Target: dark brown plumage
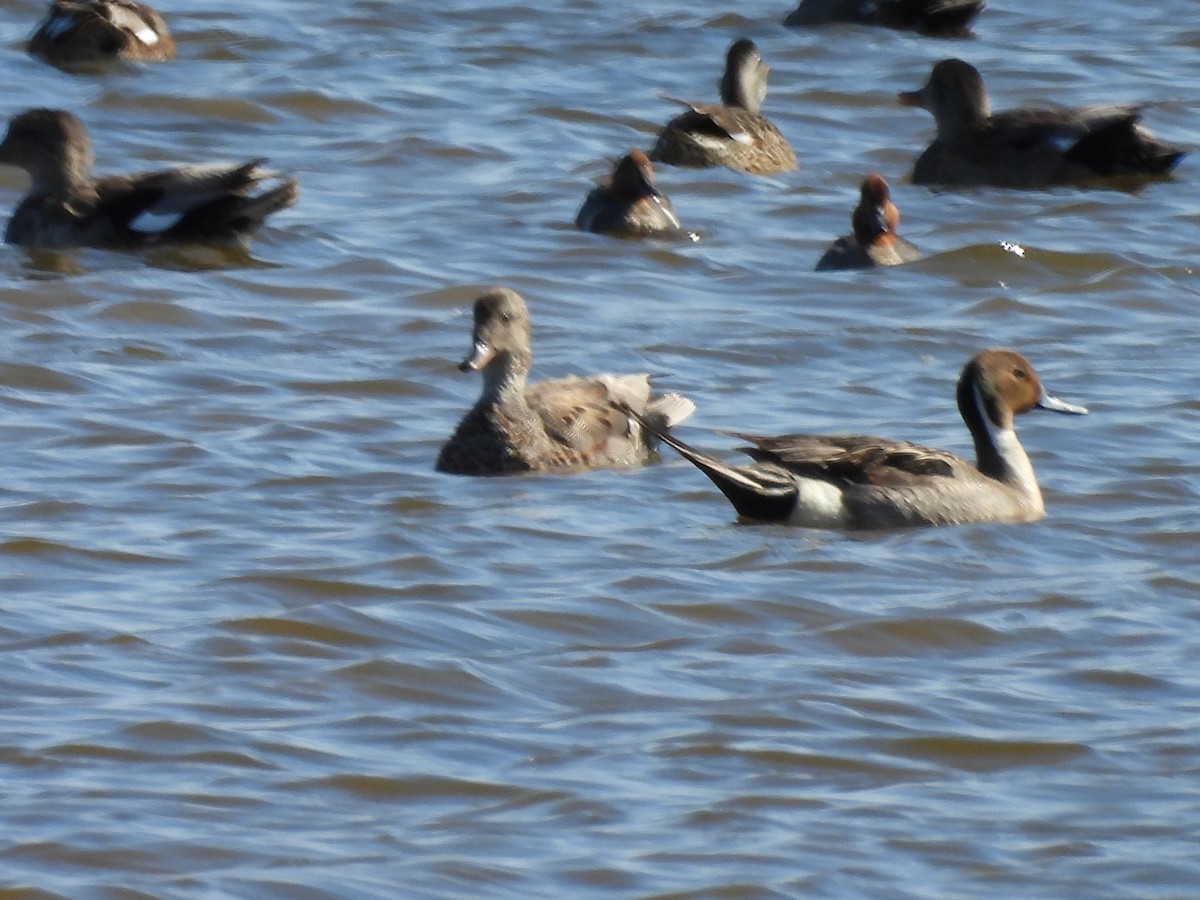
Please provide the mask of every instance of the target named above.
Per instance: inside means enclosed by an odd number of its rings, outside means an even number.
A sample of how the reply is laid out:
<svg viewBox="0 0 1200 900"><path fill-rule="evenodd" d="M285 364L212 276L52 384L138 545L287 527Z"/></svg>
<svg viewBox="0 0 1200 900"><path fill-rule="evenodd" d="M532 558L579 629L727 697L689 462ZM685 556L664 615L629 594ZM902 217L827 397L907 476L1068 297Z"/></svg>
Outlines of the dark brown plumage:
<svg viewBox="0 0 1200 900"><path fill-rule="evenodd" d="M164 61L173 59L177 51L164 19L149 6L127 0L55 0L28 42L28 52L58 67L69 69L93 66L116 60L137 61Z"/></svg>
<svg viewBox="0 0 1200 900"><path fill-rule="evenodd" d="M972 22L985 7L985 0L802 0L798 8L785 18L784 24L791 26L813 26L839 22L876 25L945 37L967 35Z"/></svg>
<svg viewBox="0 0 1200 900"><path fill-rule="evenodd" d="M262 158L238 164L217 164L93 178L91 141L82 122L69 112L36 108L13 117L0 147L0 162L22 168L31 176L32 186L9 220L5 235L7 242L49 250L85 246L124 250L183 244L243 244L268 215L294 204L298 195L298 182L262 168Z"/></svg>
<svg viewBox="0 0 1200 900"><path fill-rule="evenodd" d="M912 174L913 183L954 186L987 185L1002 187L1033 188L1078 183L1102 177L1126 176L1147 177L1167 174L1179 161L1185 152L1156 139L1141 123L1141 107L1126 105L1097 106L1075 109L1018 109L993 114L979 71L960 59L946 59L935 64L923 88L898 94L901 104L925 108L935 117L937 138L918 158Z"/></svg>

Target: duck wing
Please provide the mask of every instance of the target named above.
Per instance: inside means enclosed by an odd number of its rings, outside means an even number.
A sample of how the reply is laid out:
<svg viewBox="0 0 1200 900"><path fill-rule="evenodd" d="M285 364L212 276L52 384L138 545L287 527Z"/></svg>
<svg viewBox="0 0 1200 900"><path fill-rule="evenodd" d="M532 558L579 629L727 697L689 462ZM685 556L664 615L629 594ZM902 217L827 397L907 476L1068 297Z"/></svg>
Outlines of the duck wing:
<svg viewBox="0 0 1200 900"><path fill-rule="evenodd" d="M294 203L298 192L296 181L261 167L266 159L258 159L240 164L212 164L105 178L96 182L97 206L117 226L148 237L170 233L175 237L203 239L219 235L223 231L242 231L259 223L269 214ZM258 194L252 193L256 187L272 180L280 183Z"/></svg>
<svg viewBox="0 0 1200 900"><path fill-rule="evenodd" d="M897 487L909 485L931 477L952 478L965 466L973 470L969 462L951 453L915 444L868 436L833 436L802 434L763 436L737 432L729 433L749 442L753 446L740 448L757 461L776 465L803 477L881 487Z"/></svg>
<svg viewBox="0 0 1200 900"><path fill-rule="evenodd" d="M1173 168L1184 155L1184 151L1159 140L1140 124L1141 112L1136 108L1126 114L1092 121L1088 130L1065 154L1066 159L1085 166L1100 175L1116 175L1128 173L1162 174Z"/></svg>
<svg viewBox="0 0 1200 900"><path fill-rule="evenodd" d="M1075 109L1015 109L993 114L989 121L989 130L994 139L1015 149L1028 150L1043 144L1052 144L1061 152L1066 152L1087 135L1105 130L1130 120L1135 121L1140 117L1140 109L1135 106L1122 106L1109 105Z"/></svg>
<svg viewBox="0 0 1200 900"><path fill-rule="evenodd" d="M573 377L533 383L526 388L525 397L528 404L539 416L548 434L560 443L582 451L589 451L601 446L611 439L629 437L633 431L630 419L624 410L624 403L635 409L644 409L649 395L649 383L646 375L618 377L603 375L589 378Z"/></svg>
<svg viewBox="0 0 1200 900"><path fill-rule="evenodd" d="M695 133L705 134L717 139L733 141L744 144L753 144L753 138L743 126L736 109L720 104L700 104L674 97L667 94L660 94L663 98L687 107L689 111L676 118L669 125Z"/></svg>
<svg viewBox="0 0 1200 900"><path fill-rule="evenodd" d="M889 27L915 30L931 34L946 34L951 35L965 32L973 20L985 7L985 0L878 0L876 11L876 17L880 23Z"/></svg>

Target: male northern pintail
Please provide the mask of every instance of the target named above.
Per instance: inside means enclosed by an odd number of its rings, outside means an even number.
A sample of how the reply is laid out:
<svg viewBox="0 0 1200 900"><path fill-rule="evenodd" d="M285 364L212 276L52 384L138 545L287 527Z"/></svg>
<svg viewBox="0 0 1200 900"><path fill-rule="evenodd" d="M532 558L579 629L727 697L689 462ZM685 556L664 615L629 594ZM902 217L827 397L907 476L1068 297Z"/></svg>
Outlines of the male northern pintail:
<svg viewBox="0 0 1200 900"><path fill-rule="evenodd" d="M608 183L596 187L589 193L576 218L576 226L582 230L621 237L682 236L686 234L668 198L656 187L650 161L643 152L633 149L617 163Z"/></svg>
<svg viewBox="0 0 1200 900"><path fill-rule="evenodd" d="M150 6L126 0L55 0L28 42L29 52L56 66L67 68L86 66L118 60L137 61L165 61L175 58L175 46L164 19Z"/></svg>
<svg viewBox="0 0 1200 900"><path fill-rule="evenodd" d="M964 367L957 386L957 406L975 442L976 465L948 452L876 437L791 434L772 438L734 432L754 446L743 449L759 463L745 466L729 465L660 431L659 436L707 475L744 518L824 528L860 529L959 524L976 521L1029 522L1044 516L1043 501L1030 460L1016 437L1013 417L1034 407L1082 415L1086 410L1054 398L1044 390L1031 364L1013 350L991 349L978 352Z"/></svg>
<svg viewBox="0 0 1200 900"><path fill-rule="evenodd" d="M1185 155L1180 149L1161 142L1139 123L1142 109L1135 105L1110 105L1071 109L1018 109L993 114L980 74L973 66L956 58L936 62L925 85L919 90L899 93L901 104L925 108L935 117L937 137L917 160L912 177L914 183L956 186L987 185L1002 187L1035 188L1080 182L1099 177L1163 175Z"/></svg>
<svg viewBox="0 0 1200 900"><path fill-rule="evenodd" d="M876 25L940 36L961 36L969 34L969 28L975 17L985 8L985 0L802 0L798 8L785 17L784 24L791 26L812 26L840 22Z"/></svg>
<svg viewBox="0 0 1200 900"><path fill-rule="evenodd" d="M741 38L729 47L725 70L720 83L721 104L697 104L679 100L689 109L666 124L650 154L651 159L674 165L699 167L720 166L755 174L771 174L795 170L798 166L795 153L775 125L759 112L766 95L768 67L762 60L754 42Z"/></svg>
<svg viewBox="0 0 1200 900"><path fill-rule="evenodd" d="M263 158L240 164L213 164L98 178L91 177L93 159L90 138L82 122L69 112L36 108L13 117L0 147L0 162L24 169L31 176L31 188L10 218L4 238L10 243L45 249L59 249L84 246L131 250L168 245L243 243L265 217L294 203L299 191L295 180L261 168ZM268 181L279 182L256 194L251 192Z"/></svg>
<svg viewBox="0 0 1200 900"><path fill-rule="evenodd" d="M491 288L474 302L473 350L459 368L483 373L482 394L441 450L435 467L441 471L459 474L486 475L596 467L630 466L646 462L654 453L656 433L663 433L695 411L693 402L675 393L651 397L648 375L573 377L526 384L532 361L530 323L525 302L517 292L503 288ZM646 433L643 422L656 432ZM644 418L633 418L629 410Z"/></svg>
<svg viewBox="0 0 1200 900"><path fill-rule="evenodd" d="M858 269L899 265L921 258L921 253L913 244L898 235L899 211L891 200L889 186L880 174L871 174L862 182L859 202L852 215L852 234L838 238L816 264L816 270Z"/></svg>

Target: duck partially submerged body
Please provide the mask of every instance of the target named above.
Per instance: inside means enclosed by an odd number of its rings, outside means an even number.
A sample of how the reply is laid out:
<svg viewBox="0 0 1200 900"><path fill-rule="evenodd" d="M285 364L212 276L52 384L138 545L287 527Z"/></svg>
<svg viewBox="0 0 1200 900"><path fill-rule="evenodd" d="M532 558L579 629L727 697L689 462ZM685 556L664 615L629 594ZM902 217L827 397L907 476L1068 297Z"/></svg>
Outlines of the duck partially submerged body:
<svg viewBox="0 0 1200 900"><path fill-rule="evenodd" d="M223 163L94 178L91 174L93 159L90 139L82 122L68 111L35 108L13 117L0 147L0 162L24 169L31 176L31 189L15 210L4 233L6 242L41 249L63 249L83 246L130 251L169 245L202 244L243 244L267 216L296 202L298 182L263 168L261 159L235 164Z"/></svg>
<svg viewBox="0 0 1200 900"><path fill-rule="evenodd" d="M970 25L985 7L985 0L803 0L797 8L785 18L784 24L790 26L815 26L839 22L859 24L877 25L938 36L960 36L969 34Z"/></svg>
<svg viewBox="0 0 1200 900"><path fill-rule="evenodd" d="M117 60L134 61L164 61L174 59L176 48L165 21L156 11L147 5L126 0L55 0L28 42L28 52L60 68L88 67Z"/></svg>
<svg viewBox="0 0 1200 900"><path fill-rule="evenodd" d="M633 149L617 163L608 182L591 190L576 217L576 224L581 230L621 237L635 238L653 236L683 236L687 234L667 197L656 187L650 161L643 152Z"/></svg>
<svg viewBox="0 0 1200 900"><path fill-rule="evenodd" d="M775 125L760 112L766 94L768 66L763 62L755 44L746 38L735 42L728 50L725 70L720 86L721 104L700 104L677 99L688 109L667 123L649 155L652 160L680 166L705 167L721 166L753 174L775 174L794 170L799 166L794 151Z"/></svg>
<svg viewBox="0 0 1200 900"><path fill-rule="evenodd" d="M1042 387L1034 368L1020 353L993 348L976 354L965 365L957 385L958 408L975 442L976 464L949 452L900 441L866 436L830 436L795 434L770 437L734 432L751 445L744 449L757 463L753 465L730 465L667 434L658 436L707 475L744 518L822 528L863 529L962 524L975 521L1030 522L1044 516L1044 504L1033 468L1013 429L1013 417L1035 407L1080 415L1087 411L1052 397Z"/></svg>
<svg viewBox="0 0 1200 900"><path fill-rule="evenodd" d="M526 303L516 291L494 287L475 300L472 350L460 366L463 371L481 371L483 378L482 394L441 449L435 467L442 472L470 475L492 475L641 465L654 457L658 433L663 433L695 411L693 402L675 393L652 396L648 375L571 377L528 384L527 379L532 361L530 326Z"/></svg>
<svg viewBox="0 0 1200 900"><path fill-rule="evenodd" d="M1069 109L1022 109L993 113L978 70L960 59L946 59L935 64L924 87L897 95L902 104L926 109L935 117L937 138L918 158L911 179L918 184L957 186L988 185L1000 187L1039 188L1121 176L1149 177L1166 175L1184 155L1184 150L1159 141L1141 124L1142 108L1134 105L1111 105Z"/></svg>
<svg viewBox="0 0 1200 900"><path fill-rule="evenodd" d="M848 269L859 269L900 265L921 258L921 253L913 244L898 235L899 211L891 200L889 186L879 174L871 174L862 182L859 202L852 215L852 233L837 239L826 251L816 265L817 271Z"/></svg>

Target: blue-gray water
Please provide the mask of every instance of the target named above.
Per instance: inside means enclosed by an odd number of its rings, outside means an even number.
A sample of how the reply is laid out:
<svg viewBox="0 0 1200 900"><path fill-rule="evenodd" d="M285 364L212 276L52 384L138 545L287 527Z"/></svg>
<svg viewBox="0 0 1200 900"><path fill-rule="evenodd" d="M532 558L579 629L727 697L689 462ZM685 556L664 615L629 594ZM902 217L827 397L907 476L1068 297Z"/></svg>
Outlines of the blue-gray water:
<svg viewBox="0 0 1200 900"><path fill-rule="evenodd" d="M1195 143L1200 39L1193 2L1065 4L994 0L967 41L845 27L807 33L780 26L791 0L737 4L482 3L162 2L180 47L177 63L81 79L34 62L20 51L42 4L0 1L2 114L37 105L66 106L90 125L102 173L261 155L302 179L302 202L271 220L246 266L211 269L87 250L54 267L0 247L0 724L0 883L11 897L413 897L1180 898L1200 896L1200 410L1196 158L1142 190L931 193L904 178L933 131L929 114L897 106L894 92L919 86L936 58L961 55L982 69L996 106L1148 100L1147 124L1167 140ZM952 391L962 361L985 345L1023 349L1058 395L1092 408L1085 419L1030 414L1020 426L1045 490L1049 517L1037 523L858 536L741 524L711 484L675 455L637 472L472 480L433 473L434 455L479 387L454 367L468 349L470 300L492 282L517 287L532 307L537 373L651 371L698 403L684 438L726 453L736 442L714 430L861 430L969 452ZM773 70L766 110L796 146L803 168L778 179L663 168L659 180L699 243L631 243L576 232L570 223L586 191L629 146L647 147L674 107L657 93L711 100L729 42L752 36ZM841 274L810 271L829 240L847 230L861 176L874 169L890 179L905 233L929 258L899 271ZM20 199L26 176L0 170L0 209Z"/></svg>

